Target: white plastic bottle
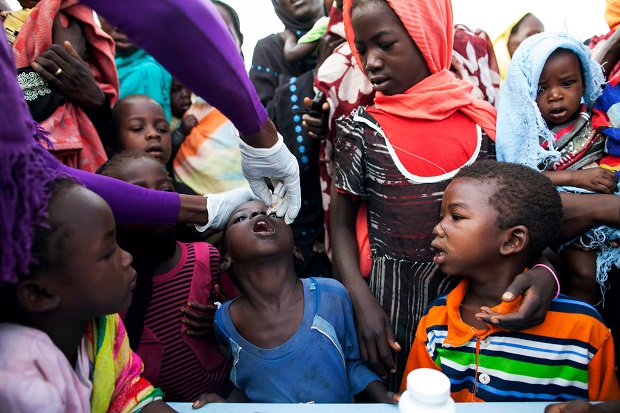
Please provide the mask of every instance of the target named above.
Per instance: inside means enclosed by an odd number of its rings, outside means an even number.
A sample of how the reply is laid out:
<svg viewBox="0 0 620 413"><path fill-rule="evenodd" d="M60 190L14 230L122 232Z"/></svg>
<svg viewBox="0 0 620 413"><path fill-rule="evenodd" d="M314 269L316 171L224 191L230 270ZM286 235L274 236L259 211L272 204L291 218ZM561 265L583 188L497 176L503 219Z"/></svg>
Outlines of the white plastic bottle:
<svg viewBox="0 0 620 413"><path fill-rule="evenodd" d="M403 392L398 404L399 413L456 413L456 408L455 403L450 396L450 382L447 376L441 372L436 370L425 368L421 368L411 371L407 378L407 390Z"/></svg>

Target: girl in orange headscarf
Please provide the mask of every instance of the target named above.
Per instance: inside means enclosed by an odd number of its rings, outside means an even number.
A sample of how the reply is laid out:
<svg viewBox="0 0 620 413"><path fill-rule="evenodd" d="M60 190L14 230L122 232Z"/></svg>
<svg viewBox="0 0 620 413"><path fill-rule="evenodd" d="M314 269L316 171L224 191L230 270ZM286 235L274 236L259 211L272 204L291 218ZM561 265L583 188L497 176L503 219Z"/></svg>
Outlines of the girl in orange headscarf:
<svg viewBox="0 0 620 413"><path fill-rule="evenodd" d="M332 210L333 260L336 272L349 292L357 319L362 355L374 368L385 376L391 372L389 387L397 390L415 329L424 309L433 298L454 284L432 262L434 253L430 245L433 227L438 219L444 189L461 167L489 155L495 135L495 110L488 102L472 98L472 83L456 79L449 71L453 46L452 6L449 0L344 0L344 19L347 38L359 64L372 84L376 94L373 107L360 107L345 119L339 120L334 148L336 192L337 201ZM360 275L355 226L358 207L362 199L367 202L369 239L373 266L367 286ZM392 360L387 345L398 352Z"/></svg>

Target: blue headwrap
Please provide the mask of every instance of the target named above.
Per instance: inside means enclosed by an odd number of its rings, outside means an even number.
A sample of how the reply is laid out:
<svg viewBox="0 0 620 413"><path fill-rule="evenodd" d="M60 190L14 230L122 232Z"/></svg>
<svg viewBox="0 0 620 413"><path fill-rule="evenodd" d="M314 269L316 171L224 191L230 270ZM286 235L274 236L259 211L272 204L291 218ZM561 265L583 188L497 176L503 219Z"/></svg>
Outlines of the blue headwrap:
<svg viewBox="0 0 620 413"><path fill-rule="evenodd" d="M559 48L570 50L578 56L583 72L584 94L582 100L590 111L596 99L601 95L605 81L601 67L596 61L591 60L588 48L579 41L565 34L553 33L540 33L525 40L517 49L509 66L505 80L501 87L498 108L496 144L497 157L499 161L523 164L537 169L541 165L554 164L560 157L560 153L554 149L555 137L546 124L536 103L537 92L540 75L549 56ZM601 289L603 307L605 292L608 288L608 273L612 265L620 267L620 249L612 247L609 242L620 239L620 232L616 227L600 226L592 229L577 239L585 246L597 250L597 260L596 277ZM586 193L590 191L572 187L558 187L559 191ZM541 146L541 137L548 143L548 150Z"/></svg>
<svg viewBox="0 0 620 413"><path fill-rule="evenodd" d="M547 60L554 51L560 48L570 50L578 56L583 72L584 94L583 99L589 111L601 92L601 88L605 81L600 64L590 58L589 49L579 41L565 34L544 32L530 37L521 43L514 55L500 90L497 121L496 149L498 161L524 164L533 168L554 163L560 158L560 153L554 149L554 136L547 126L536 103L537 92L540 75ZM548 143L548 149L543 148L540 143L542 138Z"/></svg>

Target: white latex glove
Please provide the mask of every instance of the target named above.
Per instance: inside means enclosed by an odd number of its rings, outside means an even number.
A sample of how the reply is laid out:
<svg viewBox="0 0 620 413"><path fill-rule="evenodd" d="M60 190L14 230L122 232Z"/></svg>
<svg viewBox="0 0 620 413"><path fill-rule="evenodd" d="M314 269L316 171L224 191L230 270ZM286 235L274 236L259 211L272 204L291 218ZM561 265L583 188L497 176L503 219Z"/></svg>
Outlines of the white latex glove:
<svg viewBox="0 0 620 413"><path fill-rule="evenodd" d="M254 193L268 206L272 204L272 194L263 178L270 178L274 187L281 181L285 187L284 201L275 212L279 216L283 215L286 223L291 224L299 212L301 205L301 192L299 176L299 168L297 160L283 142L282 136L278 133L278 142L270 148L255 148L248 145L239 138L237 133L241 155L242 171Z"/></svg>
<svg viewBox="0 0 620 413"><path fill-rule="evenodd" d="M195 227L198 231L202 232L209 228L224 229L232 212L240 205L246 202L258 199L254 193L249 188L240 188L217 194L208 194L204 195L207 199L207 209L209 217L208 224L203 226L195 225Z"/></svg>

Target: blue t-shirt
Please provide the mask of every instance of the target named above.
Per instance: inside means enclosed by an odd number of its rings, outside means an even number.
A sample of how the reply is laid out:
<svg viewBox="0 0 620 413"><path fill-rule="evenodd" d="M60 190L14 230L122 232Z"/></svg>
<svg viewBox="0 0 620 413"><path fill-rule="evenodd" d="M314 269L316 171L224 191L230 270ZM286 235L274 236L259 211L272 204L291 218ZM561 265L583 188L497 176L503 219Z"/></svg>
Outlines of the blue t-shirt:
<svg viewBox="0 0 620 413"><path fill-rule="evenodd" d="M227 348L234 359L230 378L235 386L243 390L251 402L280 403L350 403L354 395L364 390L370 382L381 379L361 360L353 318L352 305L345 289L339 282L332 279L310 279L302 279L304 291L304 313L300 327L288 341L273 349L262 349L251 344L238 333L231 321L229 307L234 300L224 303L215 316L215 332L220 342Z"/></svg>

